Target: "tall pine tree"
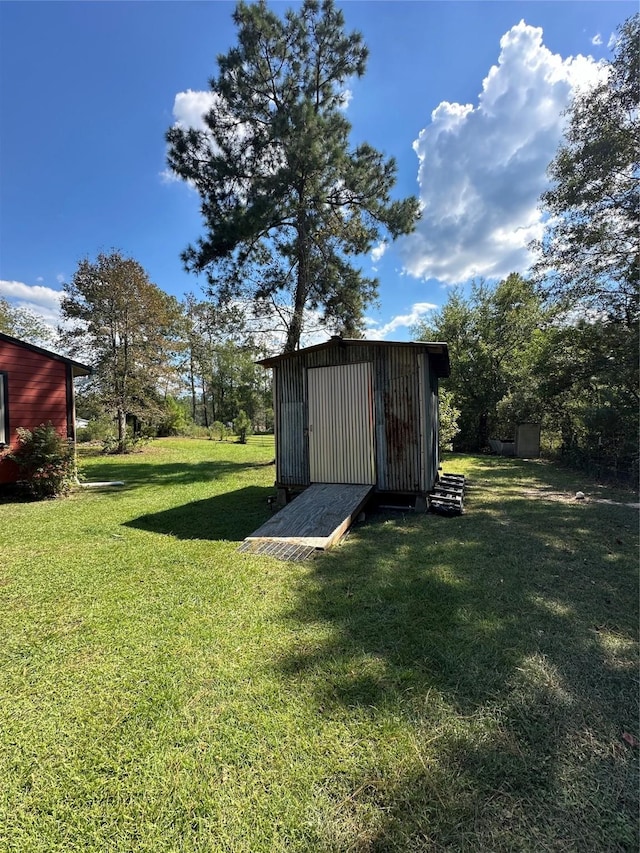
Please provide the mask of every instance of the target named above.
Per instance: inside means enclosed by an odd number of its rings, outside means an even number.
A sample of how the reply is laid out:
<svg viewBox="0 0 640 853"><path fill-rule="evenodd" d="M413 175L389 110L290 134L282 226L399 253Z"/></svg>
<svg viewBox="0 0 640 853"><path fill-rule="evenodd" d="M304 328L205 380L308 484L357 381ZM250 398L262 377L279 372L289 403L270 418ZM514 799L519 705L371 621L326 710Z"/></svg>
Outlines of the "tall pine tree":
<svg viewBox="0 0 640 853"><path fill-rule="evenodd" d="M352 150L349 141L350 125L345 115L345 87L350 78L364 74L368 52L359 33L345 34L343 14L330 1L305 0L299 8L279 17L263 3L239 3L233 16L238 32L238 44L218 60L218 76L210 80L213 105L204 117L205 131L176 125L167 132L169 167L198 190L206 234L182 255L187 270L206 273L211 293L223 301L243 297L266 309L285 294L287 304L285 352L298 348L306 310L321 312L325 324L352 336L360 331L364 309L377 295L377 280L363 276L356 257L369 251L378 240L410 232L418 215L417 199L391 200L397 165L365 142Z"/></svg>

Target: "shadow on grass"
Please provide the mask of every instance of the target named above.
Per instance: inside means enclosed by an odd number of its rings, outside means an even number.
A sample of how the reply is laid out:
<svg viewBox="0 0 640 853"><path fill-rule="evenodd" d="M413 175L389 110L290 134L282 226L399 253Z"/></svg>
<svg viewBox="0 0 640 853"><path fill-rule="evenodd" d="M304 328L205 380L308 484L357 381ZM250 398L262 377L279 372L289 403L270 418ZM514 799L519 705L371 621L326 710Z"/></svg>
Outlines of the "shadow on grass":
<svg viewBox="0 0 640 853"><path fill-rule="evenodd" d="M219 480L256 466L260 463L250 462L211 461L192 463L157 463L151 458L133 462L129 456L125 461L118 457L112 457L91 465L89 481L108 481L121 480L125 482L124 489L130 489L149 484L171 486L192 484Z"/></svg>
<svg viewBox="0 0 640 853"><path fill-rule="evenodd" d="M141 516L126 523L127 526L158 534L169 535L182 539L218 540L241 541L261 525L270 514L267 503L267 497L274 490L267 487L245 487L245 488L189 503L166 510Z"/></svg>
<svg viewBox="0 0 640 853"><path fill-rule="evenodd" d="M340 548L316 561L299 582L297 605L288 616L298 635L304 626L330 625L331 640L294 651L279 663L288 677L314 698L322 714L338 713L347 706L357 717L399 718L412 732L415 754L406 760L401 778L370 765L339 797L350 813L337 817L358 833L358 816L377 812L380 824L375 833L360 825L366 851L512 849L637 850L637 779L635 758L620 737L625 730L638 734L635 648L638 594L635 549L636 514L629 509L531 499L518 494L517 476L545 483L546 470L534 463L478 463L479 485L472 486L465 516L448 519L431 516L377 517ZM337 845L338 832L326 842Z"/></svg>

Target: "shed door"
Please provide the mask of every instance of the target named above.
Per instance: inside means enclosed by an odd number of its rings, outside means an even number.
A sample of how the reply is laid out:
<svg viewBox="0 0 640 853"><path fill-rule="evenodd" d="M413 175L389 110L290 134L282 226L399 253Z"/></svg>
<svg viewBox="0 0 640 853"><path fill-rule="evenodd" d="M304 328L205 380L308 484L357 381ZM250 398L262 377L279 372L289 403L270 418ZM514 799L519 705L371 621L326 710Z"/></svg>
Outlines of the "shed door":
<svg viewBox="0 0 640 853"><path fill-rule="evenodd" d="M372 398L372 367L370 362L309 369L307 373L308 385L310 482L365 484L375 484L373 403Z"/></svg>

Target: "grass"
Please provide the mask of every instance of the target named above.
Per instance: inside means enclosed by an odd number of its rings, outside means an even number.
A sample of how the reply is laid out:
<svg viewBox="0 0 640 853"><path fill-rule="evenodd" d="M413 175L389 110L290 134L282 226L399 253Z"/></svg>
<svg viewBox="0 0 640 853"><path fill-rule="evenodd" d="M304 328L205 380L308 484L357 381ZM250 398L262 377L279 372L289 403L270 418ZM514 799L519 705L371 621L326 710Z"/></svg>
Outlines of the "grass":
<svg viewBox="0 0 640 853"><path fill-rule="evenodd" d="M194 440L155 441L144 453L120 458L85 455L83 466L87 480L125 480L124 489L83 490L67 500L0 505L0 779L0 849L22 853L64 851L185 851L251 853L282 851L634 851L638 848L637 751L622 735L640 737L637 703L637 509L595 498L627 502L629 495L598 486L548 464L483 457L450 458L445 467L469 477L465 514L458 518L375 513L331 553L299 565L237 553L237 543L265 520L274 477L272 442L255 436L248 445ZM572 499L578 488L588 495L583 503Z"/></svg>

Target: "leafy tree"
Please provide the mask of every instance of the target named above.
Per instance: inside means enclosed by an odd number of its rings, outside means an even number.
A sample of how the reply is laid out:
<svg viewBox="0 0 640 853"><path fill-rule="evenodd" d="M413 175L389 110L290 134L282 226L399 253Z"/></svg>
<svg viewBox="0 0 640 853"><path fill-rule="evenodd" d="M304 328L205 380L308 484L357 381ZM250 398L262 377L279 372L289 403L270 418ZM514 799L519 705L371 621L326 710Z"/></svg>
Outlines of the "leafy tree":
<svg viewBox="0 0 640 853"><path fill-rule="evenodd" d="M543 355L542 387L548 408L555 413L563 451L571 461L589 465L595 458L616 474L621 468L637 475L638 401L639 302L640 150L640 14L635 14L622 25L606 79L594 88L577 95L568 111L568 125L563 142L548 171L554 185L542 196L543 207L550 216L536 269L547 298L564 310L564 323L554 329L547 340L548 352Z"/></svg>
<svg viewBox="0 0 640 853"><path fill-rule="evenodd" d="M547 434L554 439L564 460L575 466L588 469L597 476L609 476L636 484L638 473L638 402L637 331L633 333L621 324L581 319L572 323L557 323L548 328L535 354L535 369L538 380L538 394L543 402Z"/></svg>
<svg viewBox="0 0 640 853"><path fill-rule="evenodd" d="M453 441L460 431L458 424L458 420L460 416L460 411L455 405L453 395L450 391L443 387L439 390L439 442L441 451L451 449Z"/></svg>
<svg viewBox="0 0 640 853"><path fill-rule="evenodd" d="M351 150L349 141L350 125L345 116L345 86L350 77L363 75L368 52L359 33L344 33L344 17L331 0L304 0L300 7L280 18L263 3L238 3L233 18L238 30L238 44L218 60L218 75L209 81L214 103L204 118L206 131L175 126L167 132L169 166L177 175L194 185L200 195L206 235L181 255L188 270L206 273L210 290L223 304L240 297L271 309L283 292L289 296L285 352L297 349L303 329L305 310L321 311L325 322L353 335L360 329L364 308L377 294L377 280L365 277L354 261L387 233L393 238L411 231L419 211L416 198L391 201L397 164L365 143Z"/></svg>
<svg viewBox="0 0 640 853"><path fill-rule="evenodd" d="M250 340L242 344L238 344L231 340L220 340L209 352L209 360L207 365L203 366L204 383L203 387L208 408L211 414L211 420L219 420L227 423L231 422L240 409L245 410L251 419L264 420L264 409L270 402L270 387L264 385L268 380L265 370L254 363L259 356L259 351Z"/></svg>
<svg viewBox="0 0 640 853"><path fill-rule="evenodd" d="M12 305L5 299L0 297L0 331L36 345L47 347L53 345L55 340L55 332L44 321L33 312L28 309Z"/></svg>
<svg viewBox="0 0 640 853"><path fill-rule="evenodd" d="M12 307L6 299L0 297L0 332L4 332L6 334L12 334L13 325L12 318Z"/></svg>
<svg viewBox="0 0 640 853"><path fill-rule="evenodd" d="M600 316L614 317L628 326L636 325L638 318L640 191L640 164L638 140L640 136L640 13L625 21L621 28L606 80L590 90L578 93L568 111L568 124L563 143L549 168L553 185L542 197L543 207L551 218L539 248L541 255L537 270L545 279L546 290L555 299L562 296L568 309L590 307Z"/></svg>
<svg viewBox="0 0 640 853"><path fill-rule="evenodd" d="M448 342L451 361L451 376L443 382L443 387L452 393L452 406L460 411L454 445L457 449L478 450L486 446L490 436L502 431L511 436L516 423L538 416L540 405L532 362L532 351L547 319L533 284L517 274L511 274L494 288L482 281L474 283L468 298L459 290L454 290L441 310L416 329L417 338L424 340L442 340ZM505 400L510 400L510 406L505 407Z"/></svg>
<svg viewBox="0 0 640 853"><path fill-rule="evenodd" d="M147 274L138 262L114 251L110 254L99 254L96 261L82 260L70 283L65 283L61 311L67 327L60 330L61 338L72 354L80 354L95 366L91 383L103 406L117 418L117 451L126 451L127 416L149 420L163 415L159 390L172 368L172 358L179 345L176 336L180 315L178 302L149 281Z"/></svg>
<svg viewBox="0 0 640 853"><path fill-rule="evenodd" d="M188 415L187 409L182 401L178 400L171 396L167 396L163 403L163 413L160 417L157 427L157 435L163 437L184 435L188 433L191 425Z"/></svg>
<svg viewBox="0 0 640 853"><path fill-rule="evenodd" d="M432 316L430 323L416 330L421 338L447 340L451 355L451 377L443 382L443 389L451 394L453 406L459 410L458 433L453 440L457 450L482 450L490 435L511 439L519 422L540 421L546 441L568 463L597 475L635 482L638 472L638 329L592 317L568 320L566 316L546 307L534 284L512 274L495 288L478 282L467 298L459 291L452 292L442 309Z"/></svg>
<svg viewBox="0 0 640 853"><path fill-rule="evenodd" d="M240 409L245 410L257 428L265 430L270 426L271 388L268 373L255 364L258 359L265 356L264 348L256 343L252 335L247 331L244 313L235 305L218 306L209 301L199 302L190 294L185 301L185 337L187 348L183 366L191 398L191 406L194 421L208 427L215 421L230 423Z"/></svg>
<svg viewBox="0 0 640 853"><path fill-rule="evenodd" d="M220 417L218 401L213 399L213 390L216 383L220 349L226 347L234 350L236 346L241 346L245 330L245 319L243 313L237 305L215 305L210 302L198 302L193 294L187 294L184 305L184 337L186 344L183 369L186 374L191 398L193 421L200 421L208 428L210 421ZM236 407L225 413L231 418Z"/></svg>

